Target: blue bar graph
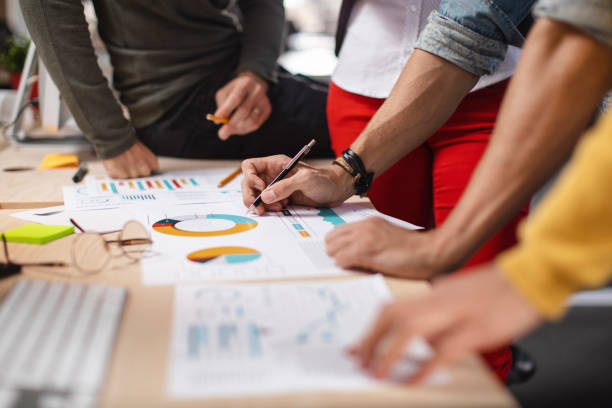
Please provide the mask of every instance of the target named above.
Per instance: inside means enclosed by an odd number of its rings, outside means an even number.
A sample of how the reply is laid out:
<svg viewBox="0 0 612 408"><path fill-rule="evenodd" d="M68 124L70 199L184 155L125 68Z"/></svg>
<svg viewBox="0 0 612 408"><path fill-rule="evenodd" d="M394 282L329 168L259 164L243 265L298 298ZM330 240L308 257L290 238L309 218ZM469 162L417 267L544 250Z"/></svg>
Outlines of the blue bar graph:
<svg viewBox="0 0 612 408"><path fill-rule="evenodd" d="M218 328L218 346L220 350L224 350L231 351L231 343L232 337L236 336L239 333L235 324L220 324Z"/></svg>
<svg viewBox="0 0 612 408"><path fill-rule="evenodd" d="M254 357L260 356L262 352L262 348L260 339L260 335L258 327L255 324L251 323L248 326L248 338L250 354L253 358Z"/></svg>
<svg viewBox="0 0 612 408"><path fill-rule="evenodd" d="M137 201L141 201L156 200L157 198L152 194L135 194L133 195L123 195L121 196L122 200Z"/></svg>
<svg viewBox="0 0 612 408"><path fill-rule="evenodd" d="M188 354L190 358L198 358L200 353L200 346L207 346L209 341L209 336L208 327L204 326L189 326L188 331Z"/></svg>

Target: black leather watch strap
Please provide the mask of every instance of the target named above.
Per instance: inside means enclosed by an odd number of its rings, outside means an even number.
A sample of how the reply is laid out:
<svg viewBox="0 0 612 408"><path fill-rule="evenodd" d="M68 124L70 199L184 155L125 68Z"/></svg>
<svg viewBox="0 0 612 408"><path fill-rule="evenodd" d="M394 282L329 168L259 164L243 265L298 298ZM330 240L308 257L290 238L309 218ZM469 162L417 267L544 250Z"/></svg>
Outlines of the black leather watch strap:
<svg viewBox="0 0 612 408"><path fill-rule="evenodd" d="M355 186L356 192L359 196L364 196L366 192L370 189L373 178L373 172L367 172L364 165L362 160L355 152L348 148L342 152L342 157L350 166L354 170L356 174Z"/></svg>

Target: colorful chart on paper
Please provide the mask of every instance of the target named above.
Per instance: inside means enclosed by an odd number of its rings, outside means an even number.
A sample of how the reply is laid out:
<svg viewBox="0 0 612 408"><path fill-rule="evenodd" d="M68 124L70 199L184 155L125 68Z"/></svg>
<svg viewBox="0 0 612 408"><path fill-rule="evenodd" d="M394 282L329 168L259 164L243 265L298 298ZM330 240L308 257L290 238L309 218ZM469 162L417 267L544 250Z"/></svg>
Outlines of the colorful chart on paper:
<svg viewBox="0 0 612 408"><path fill-rule="evenodd" d="M248 217L228 214L208 214L200 216L195 215L187 216L181 216L159 220L152 225L153 230L165 234L178 236L195 237L208 237L234 234L244 232L256 228L258 224L254 219Z"/></svg>
<svg viewBox="0 0 612 408"><path fill-rule="evenodd" d="M189 190L198 189L199 184L195 178L167 178L161 177L159 178L151 178L135 180L115 181L103 180L97 181L97 189L99 193L126 194L131 194L149 192L162 191Z"/></svg>
<svg viewBox="0 0 612 408"><path fill-rule="evenodd" d="M202 263L207 263L214 260L220 261L229 264L237 264L249 262L261 258L261 253L253 248L234 246L228 246L226 247L218 247L208 248L196 251L193 252L187 255L187 259L193 262Z"/></svg>

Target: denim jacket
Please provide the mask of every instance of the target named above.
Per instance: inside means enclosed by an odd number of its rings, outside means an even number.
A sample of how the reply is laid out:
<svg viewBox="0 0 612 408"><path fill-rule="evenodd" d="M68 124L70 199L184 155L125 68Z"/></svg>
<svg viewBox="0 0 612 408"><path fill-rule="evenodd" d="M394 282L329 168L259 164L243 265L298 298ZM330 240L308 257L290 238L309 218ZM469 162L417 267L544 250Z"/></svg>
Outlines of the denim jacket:
<svg viewBox="0 0 612 408"><path fill-rule="evenodd" d="M429 17L429 22L419 37L415 47L436 55L476 75L480 76L493 73L504 60L508 45L522 46L525 38L518 28L519 24L529 16L532 7L537 0L442 0L439 11L433 11Z"/></svg>
<svg viewBox="0 0 612 408"><path fill-rule="evenodd" d="M612 1L608 0L540 0L534 10L534 15L564 22L573 26L606 45L612 48Z"/></svg>

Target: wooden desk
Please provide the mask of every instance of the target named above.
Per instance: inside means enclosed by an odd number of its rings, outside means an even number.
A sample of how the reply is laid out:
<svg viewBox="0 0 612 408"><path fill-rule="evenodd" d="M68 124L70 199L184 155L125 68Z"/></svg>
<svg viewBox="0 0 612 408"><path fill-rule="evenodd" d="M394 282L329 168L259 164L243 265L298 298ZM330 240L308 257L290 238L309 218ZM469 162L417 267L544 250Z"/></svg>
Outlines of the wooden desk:
<svg viewBox="0 0 612 408"><path fill-rule="evenodd" d="M283 407L404 407L408 406L429 407L515 407L516 403L507 391L484 366L480 358L470 357L451 367L453 382L445 387L406 387L390 386L378 392L292 394L230 399L198 400L170 400L165 394L173 299L173 286L142 286L139 265L122 266L120 258L107 271L83 280L127 287L129 294L101 401L101 407ZM61 203L60 185L71 184L72 170L33 171L36 177L23 178L24 185L14 182L2 188L0 200L4 207L24 204L26 208ZM70 245L75 236L69 236L42 246L10 243L10 254L16 261L28 259L66 261L70 260ZM428 291L428 285L423 282L386 278L394 295L417 296ZM22 153L18 148L17 153L0 152L0 166L5 166L4 157L10 157L13 163L24 165L29 160L39 163L43 153L31 149ZM201 168L215 165L210 161L192 161L162 158L162 168L166 170ZM21 220L8 216L16 210L0 210L0 231L23 224ZM36 268L25 268L24 276L63 280L67 279L49 275ZM0 297L9 290L16 278L0 281ZM90 165L92 173L101 172L100 163ZM4 186L8 177L3 173L0 182ZM38 194L48 194L48 197L38 198Z"/></svg>

